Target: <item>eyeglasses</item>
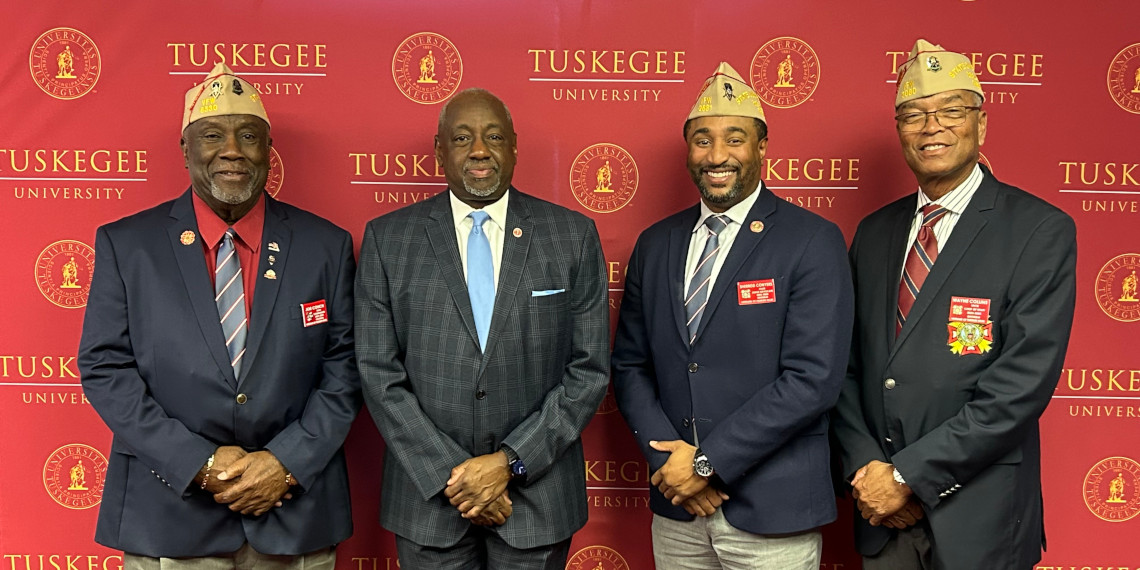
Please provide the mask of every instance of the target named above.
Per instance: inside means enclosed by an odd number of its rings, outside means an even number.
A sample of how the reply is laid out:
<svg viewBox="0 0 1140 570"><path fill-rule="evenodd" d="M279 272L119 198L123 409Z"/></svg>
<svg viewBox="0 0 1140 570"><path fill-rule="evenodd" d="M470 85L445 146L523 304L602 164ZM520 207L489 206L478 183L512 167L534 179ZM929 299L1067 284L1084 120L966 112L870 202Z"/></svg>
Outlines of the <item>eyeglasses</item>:
<svg viewBox="0 0 1140 570"><path fill-rule="evenodd" d="M920 131L926 126L928 115L934 115L936 122L943 127L953 127L963 124L970 111L978 111L982 107L974 106L951 106L932 111L903 113L895 116L897 123L900 132L915 132Z"/></svg>

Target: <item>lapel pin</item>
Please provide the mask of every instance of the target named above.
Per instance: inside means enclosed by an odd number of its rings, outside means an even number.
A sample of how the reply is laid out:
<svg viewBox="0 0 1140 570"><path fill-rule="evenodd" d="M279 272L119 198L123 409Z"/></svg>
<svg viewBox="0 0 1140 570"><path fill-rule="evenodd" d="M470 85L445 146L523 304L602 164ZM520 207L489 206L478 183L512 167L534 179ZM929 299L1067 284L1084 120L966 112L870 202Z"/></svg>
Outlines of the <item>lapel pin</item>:
<svg viewBox="0 0 1140 570"><path fill-rule="evenodd" d="M763 222L759 221L752 221L749 227L751 232L756 233L761 232L764 228Z"/></svg>
<svg viewBox="0 0 1140 570"><path fill-rule="evenodd" d="M277 279L277 275L275 271L273 269L269 269L264 273L264 277L267 279L273 280Z"/></svg>
<svg viewBox="0 0 1140 570"><path fill-rule="evenodd" d="M513 230L512 234L515 238L519 238L521 237L523 233L521 229L517 227Z"/></svg>
<svg viewBox="0 0 1140 570"><path fill-rule="evenodd" d="M194 232L190 230L186 230L180 234L180 241L183 245L187 246L191 245L195 242L196 236Z"/></svg>
<svg viewBox="0 0 1140 570"><path fill-rule="evenodd" d="M269 255L268 258L268 262L271 266L272 265L275 263L275 256L273 255Z"/></svg>
<svg viewBox="0 0 1140 570"><path fill-rule="evenodd" d="M278 246L277 242L269 242L267 247L269 251L278 252L280 252L279 246Z"/></svg>

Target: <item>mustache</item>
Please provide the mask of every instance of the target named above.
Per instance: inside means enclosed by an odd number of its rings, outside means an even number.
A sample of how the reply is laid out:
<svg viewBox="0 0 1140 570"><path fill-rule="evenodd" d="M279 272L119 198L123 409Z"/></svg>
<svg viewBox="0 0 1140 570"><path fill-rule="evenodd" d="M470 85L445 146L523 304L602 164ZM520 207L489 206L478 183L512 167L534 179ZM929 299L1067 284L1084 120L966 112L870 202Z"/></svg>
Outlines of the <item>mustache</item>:
<svg viewBox="0 0 1140 570"><path fill-rule="evenodd" d="M464 163L463 168L464 170L479 169L484 169L489 168L497 172L499 169L499 165L489 158L481 161L477 160L469 160Z"/></svg>

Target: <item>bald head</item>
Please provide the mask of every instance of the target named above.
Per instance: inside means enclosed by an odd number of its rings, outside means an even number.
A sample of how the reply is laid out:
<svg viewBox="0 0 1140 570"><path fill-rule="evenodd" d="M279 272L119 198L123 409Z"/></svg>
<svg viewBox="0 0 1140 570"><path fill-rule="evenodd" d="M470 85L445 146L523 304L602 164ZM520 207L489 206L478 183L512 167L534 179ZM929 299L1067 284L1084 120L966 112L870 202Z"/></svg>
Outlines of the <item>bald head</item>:
<svg viewBox="0 0 1140 570"><path fill-rule="evenodd" d="M500 108L505 117L511 131L513 132L513 120L508 108L499 98L489 91L482 88L474 87L463 90L447 101L440 110L437 129L437 135L444 126L450 109L456 102L468 98L477 98L492 106L496 106Z"/></svg>
<svg viewBox="0 0 1140 570"><path fill-rule="evenodd" d="M483 89L473 88L462 91L447 102L441 110L435 140L436 159L442 167L450 189L460 200L475 208L480 208L501 198L509 187L517 154L516 137L511 116L504 103L492 93Z"/></svg>

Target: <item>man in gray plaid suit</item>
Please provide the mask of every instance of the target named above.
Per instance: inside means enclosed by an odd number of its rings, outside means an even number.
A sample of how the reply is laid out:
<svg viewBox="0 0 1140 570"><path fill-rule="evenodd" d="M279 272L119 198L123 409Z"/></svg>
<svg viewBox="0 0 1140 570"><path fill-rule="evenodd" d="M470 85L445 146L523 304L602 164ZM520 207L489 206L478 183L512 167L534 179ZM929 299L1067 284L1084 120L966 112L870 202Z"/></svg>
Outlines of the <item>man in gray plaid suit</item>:
<svg viewBox="0 0 1140 570"><path fill-rule="evenodd" d="M594 223L580 214L527 195L510 186L518 149L512 119L503 102L487 91L472 88L455 96L441 111L434 148L450 190L371 221L365 231L357 284L357 352L367 405L386 443L380 523L396 534L400 563L404 569L533 568L563 569L572 535L587 522L584 463L580 434L602 400L608 381L609 323L604 259Z"/></svg>

